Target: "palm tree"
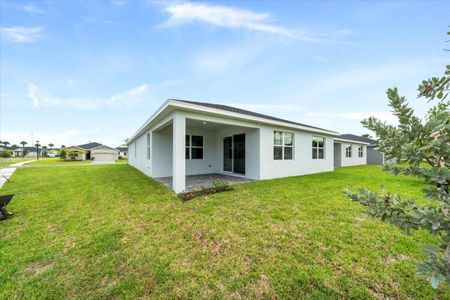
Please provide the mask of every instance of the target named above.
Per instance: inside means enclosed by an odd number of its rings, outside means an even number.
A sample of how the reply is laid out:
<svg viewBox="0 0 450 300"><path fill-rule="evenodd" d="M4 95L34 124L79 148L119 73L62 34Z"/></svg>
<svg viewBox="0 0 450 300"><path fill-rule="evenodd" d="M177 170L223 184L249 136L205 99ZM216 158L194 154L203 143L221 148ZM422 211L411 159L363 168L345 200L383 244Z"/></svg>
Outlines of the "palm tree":
<svg viewBox="0 0 450 300"><path fill-rule="evenodd" d="M42 145L40 145L38 140L37 140L34 146L36 147L36 153L37 151L36 155L38 161L39 159L39 147Z"/></svg>
<svg viewBox="0 0 450 300"><path fill-rule="evenodd" d="M3 141L2 144L6 147L11 144L7 141Z"/></svg>
<svg viewBox="0 0 450 300"><path fill-rule="evenodd" d="M51 150L54 146L54 144L53 143L49 143L48 145Z"/></svg>
<svg viewBox="0 0 450 300"><path fill-rule="evenodd" d="M21 147L25 147L25 145L29 144L25 141L21 141L20 144L23 146Z"/></svg>

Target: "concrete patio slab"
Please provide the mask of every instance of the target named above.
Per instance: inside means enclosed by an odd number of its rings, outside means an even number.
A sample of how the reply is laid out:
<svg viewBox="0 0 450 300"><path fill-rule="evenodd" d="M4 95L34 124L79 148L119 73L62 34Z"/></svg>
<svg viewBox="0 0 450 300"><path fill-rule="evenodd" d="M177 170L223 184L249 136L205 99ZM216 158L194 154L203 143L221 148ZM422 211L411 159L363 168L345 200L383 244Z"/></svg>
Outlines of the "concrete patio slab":
<svg viewBox="0 0 450 300"><path fill-rule="evenodd" d="M196 190L203 188L208 188L213 186L213 181L218 181L229 184L238 184L252 181L251 179L235 176L226 175L224 174L215 173L211 174L191 175L186 176L186 191L188 192ZM159 182L170 188L172 187L172 177L159 177L154 179Z"/></svg>

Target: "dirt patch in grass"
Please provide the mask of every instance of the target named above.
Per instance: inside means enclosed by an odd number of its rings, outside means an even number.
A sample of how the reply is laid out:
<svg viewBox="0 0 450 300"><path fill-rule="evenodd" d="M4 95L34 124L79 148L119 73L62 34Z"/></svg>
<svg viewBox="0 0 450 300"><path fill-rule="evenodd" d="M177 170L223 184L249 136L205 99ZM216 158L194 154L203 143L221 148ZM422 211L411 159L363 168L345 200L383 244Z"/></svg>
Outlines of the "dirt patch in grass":
<svg viewBox="0 0 450 300"><path fill-rule="evenodd" d="M34 275L38 275L45 272L49 270L53 267L54 263L51 261L47 262L38 262L30 264L25 270L27 274Z"/></svg>

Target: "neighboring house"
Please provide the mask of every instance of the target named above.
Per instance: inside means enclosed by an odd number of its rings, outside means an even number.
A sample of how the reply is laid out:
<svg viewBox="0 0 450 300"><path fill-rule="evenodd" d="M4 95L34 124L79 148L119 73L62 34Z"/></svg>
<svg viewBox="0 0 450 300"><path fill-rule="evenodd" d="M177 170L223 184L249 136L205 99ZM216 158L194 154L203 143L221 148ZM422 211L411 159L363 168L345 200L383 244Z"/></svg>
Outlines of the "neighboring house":
<svg viewBox="0 0 450 300"><path fill-rule="evenodd" d="M377 164L382 165L382 164L390 162L390 161L385 160L384 155L383 153L378 150L378 141L370 138L364 137L359 136L351 134L344 134L339 137L341 138L358 142L365 143L367 144L367 164Z"/></svg>
<svg viewBox="0 0 450 300"><path fill-rule="evenodd" d="M367 154L368 148L369 143L363 142L355 139L351 139L342 135L334 139L334 167L340 167L362 165L367 164Z"/></svg>
<svg viewBox="0 0 450 300"><path fill-rule="evenodd" d="M181 100L167 100L153 115L128 141L128 163L147 175L154 177L172 177L172 189L178 193L186 190L186 175L193 175L213 173L222 173L252 179L266 179L332 171L334 167L333 148L333 138L339 136L337 132L277 118L241 109L223 105Z"/></svg>
<svg viewBox="0 0 450 300"><path fill-rule="evenodd" d="M120 146L115 148L119 151L118 154L119 156L123 158L127 158L128 156L128 147L126 146Z"/></svg>
<svg viewBox="0 0 450 300"><path fill-rule="evenodd" d="M37 152L36 147L31 147L31 146L29 147L18 147L13 150L13 156L16 157L24 157L23 152L26 151L26 153L25 157L35 157L37 156Z"/></svg>
<svg viewBox="0 0 450 300"><path fill-rule="evenodd" d="M74 152L71 158L69 155L66 159L79 160L86 160L103 161L107 161L114 162L118 157L118 150L114 148L95 142L91 142L86 144L76 146L72 146L65 148L66 152Z"/></svg>

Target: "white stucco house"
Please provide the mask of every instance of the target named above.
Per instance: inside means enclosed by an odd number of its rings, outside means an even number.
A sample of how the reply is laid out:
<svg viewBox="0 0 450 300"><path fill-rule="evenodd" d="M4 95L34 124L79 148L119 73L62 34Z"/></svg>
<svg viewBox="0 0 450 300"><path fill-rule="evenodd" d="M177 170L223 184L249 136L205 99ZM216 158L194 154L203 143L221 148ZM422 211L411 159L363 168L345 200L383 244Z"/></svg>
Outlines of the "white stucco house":
<svg viewBox="0 0 450 300"><path fill-rule="evenodd" d="M337 167L353 166L360 165L367 165L367 151L369 143L347 137L344 134L334 139L334 166Z"/></svg>
<svg viewBox="0 0 450 300"><path fill-rule="evenodd" d="M128 163L147 175L155 178L162 177L171 177L172 189L177 193L184 192L186 188L186 175L219 173L257 180L283 177L331 171L334 169L334 139L340 135L336 132L224 105L208 103L169 99L146 121L128 141Z"/></svg>
<svg viewBox="0 0 450 300"><path fill-rule="evenodd" d="M89 143L76 146L71 146L64 149L68 152L72 152L69 150L73 150L74 153L70 155L67 155L66 159L71 160L81 160L79 161L88 160L93 160L97 162L113 162L117 160L119 151L117 149L95 142L89 142Z"/></svg>
<svg viewBox="0 0 450 300"><path fill-rule="evenodd" d="M366 164L374 164L381 165L387 163L392 163L396 160L386 160L384 155L378 148L378 141L374 139L368 137L351 134L342 134L338 139L349 141L354 147L358 147L364 145L366 153ZM355 162L357 161L352 161Z"/></svg>

